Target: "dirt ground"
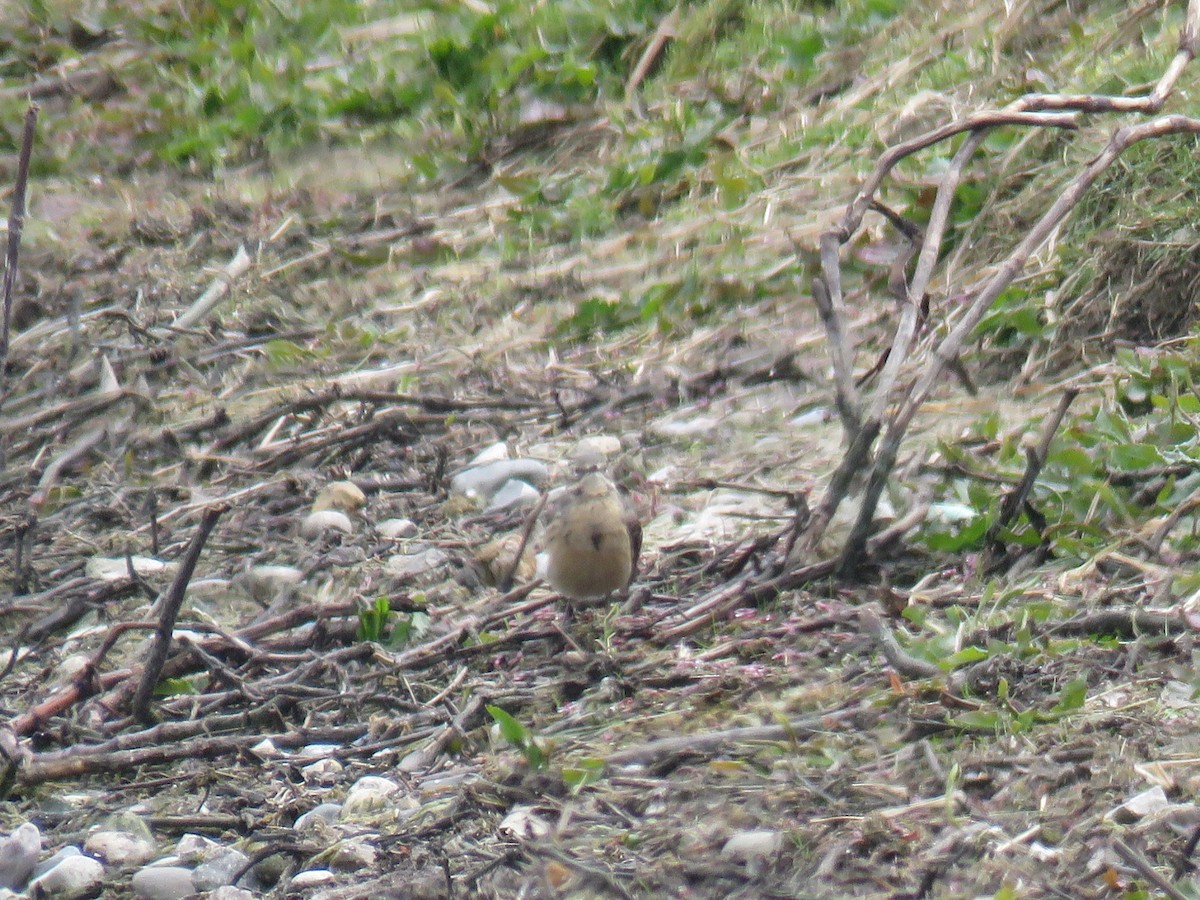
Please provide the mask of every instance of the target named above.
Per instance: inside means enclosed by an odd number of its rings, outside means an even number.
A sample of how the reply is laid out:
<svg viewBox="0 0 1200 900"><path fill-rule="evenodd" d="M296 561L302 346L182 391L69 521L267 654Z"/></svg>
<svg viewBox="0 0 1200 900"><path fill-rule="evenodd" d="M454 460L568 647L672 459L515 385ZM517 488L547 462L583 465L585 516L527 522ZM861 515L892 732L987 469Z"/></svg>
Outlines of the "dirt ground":
<svg viewBox="0 0 1200 900"><path fill-rule="evenodd" d="M819 499L847 446L832 403L825 328L796 266L843 208L814 175L764 187L755 209L677 220L629 214L601 234L521 246L512 226L524 203L488 172L416 192L400 174L403 146L315 147L211 177L152 167L33 176L0 420L0 751L4 756L0 834L34 821L48 852L139 819L160 858L195 833L254 860L254 895L281 897L1196 897L1192 858L1199 826L1193 610L1169 588L1192 558L1147 559L1120 542L1082 564L1055 556L1001 578L984 577L975 551L941 553L902 539L856 575L758 591L801 505ZM611 471L633 497L646 531L641 571L627 597L577 610L526 576L506 594L490 583L478 551L491 539L521 530L526 511L486 510L450 486L489 447L545 467L539 490L563 483L579 441L615 437ZM887 500L891 522L947 467L946 444L982 447L980 419L1019 443L1057 402L1058 384L999 365L970 398L951 379L921 412ZM598 298L626 297L681 271L698 278L720 314L580 334L579 310ZM565 125L523 151L532 166L617 139L603 120ZM171 591L185 591L173 641L145 716L134 697ZM851 316L867 351L878 352L895 312L883 291L860 295ZM345 505L350 530L304 527L322 489L349 480L363 497ZM135 864L109 866L95 896L130 896ZM388 779L380 798L349 810L348 795L365 775ZM1100 408L1104 374L1082 364L1065 374L1097 387L1078 407ZM343 804L332 820L298 828L297 819L325 802ZM903 668L911 657L951 663L925 678ZM712 268L736 242L740 272ZM313 869L334 873L310 888L291 879ZM863 610L904 645L893 655ZM368 631L381 597L389 607L378 633ZM813 558L836 551L839 523ZM488 707L513 717L509 734Z"/></svg>

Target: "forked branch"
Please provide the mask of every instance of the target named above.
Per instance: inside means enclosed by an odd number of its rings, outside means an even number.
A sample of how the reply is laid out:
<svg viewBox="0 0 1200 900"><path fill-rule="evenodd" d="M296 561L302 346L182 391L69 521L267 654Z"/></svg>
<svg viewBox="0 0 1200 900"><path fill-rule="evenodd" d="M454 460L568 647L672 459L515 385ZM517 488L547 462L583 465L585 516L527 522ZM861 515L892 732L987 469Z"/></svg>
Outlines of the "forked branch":
<svg viewBox="0 0 1200 900"><path fill-rule="evenodd" d="M1173 134L1200 134L1200 120L1181 115L1169 115L1117 129L1101 152L1068 184L1042 216L983 284L967 294L969 301L949 332L938 342L902 394L896 391L916 343L922 305L937 266L953 200L964 170L990 130L1000 126L1078 128L1080 114L1143 112L1156 114L1169 99L1184 69L1196 57L1200 36L1200 0L1189 0L1187 15L1176 54L1149 95L1139 97L1057 94L1028 94L1001 110L980 112L888 148L849 204L840 223L820 238L821 277L814 279L813 294L828 336L838 412L847 436L848 450L814 511L802 539L794 543L787 562L793 572L808 563L838 507L858 482L866 482L856 521L842 548L837 566L842 573L857 567L862 560L878 503L894 468L904 438L914 418L951 366L956 366L968 340L994 302L1105 171L1134 143ZM854 343L843 304L840 248L855 235L868 211L879 208L876 194L896 165L908 156L963 133L967 134L941 179L911 278L893 277L890 287L900 306L896 327L884 365L869 394L861 394L856 386Z"/></svg>

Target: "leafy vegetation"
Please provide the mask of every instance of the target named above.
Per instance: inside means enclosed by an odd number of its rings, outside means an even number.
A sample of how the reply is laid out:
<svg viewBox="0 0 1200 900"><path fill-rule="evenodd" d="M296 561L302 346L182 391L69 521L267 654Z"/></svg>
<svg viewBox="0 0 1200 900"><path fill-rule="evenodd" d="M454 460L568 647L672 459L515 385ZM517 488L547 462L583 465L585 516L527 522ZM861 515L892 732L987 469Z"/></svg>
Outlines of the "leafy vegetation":
<svg viewBox="0 0 1200 900"><path fill-rule="evenodd" d="M548 755L536 737L517 719L501 707L489 704L486 709L496 724L501 735L514 747L521 752L530 768L536 770L545 769L549 762Z"/></svg>

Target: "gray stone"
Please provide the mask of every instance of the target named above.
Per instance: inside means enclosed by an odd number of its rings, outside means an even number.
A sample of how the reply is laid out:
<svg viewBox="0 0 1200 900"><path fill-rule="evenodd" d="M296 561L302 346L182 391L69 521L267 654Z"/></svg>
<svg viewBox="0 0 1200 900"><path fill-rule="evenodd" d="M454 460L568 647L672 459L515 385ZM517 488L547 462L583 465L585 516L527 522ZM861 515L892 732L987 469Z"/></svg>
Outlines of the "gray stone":
<svg viewBox="0 0 1200 900"><path fill-rule="evenodd" d="M465 496L490 499L503 484L511 479L518 479L535 486L544 484L548 481L550 473L547 465L535 460L520 459L516 460L500 460L467 469L451 478L451 492Z"/></svg>
<svg viewBox="0 0 1200 900"><path fill-rule="evenodd" d="M228 886L222 886L212 891L207 894L207 900L254 900L255 894L251 891L245 889L226 885Z"/></svg>
<svg viewBox="0 0 1200 900"><path fill-rule="evenodd" d="M77 857L82 855L78 847L71 845L67 845L36 865L29 877L30 882L37 879L66 859L70 857Z"/></svg>
<svg viewBox="0 0 1200 900"><path fill-rule="evenodd" d="M36 826L31 823L24 823L0 842L0 886L15 889L23 888L34 868L42 849L42 840L40 832Z"/></svg>
<svg viewBox="0 0 1200 900"><path fill-rule="evenodd" d="M192 872L192 884L197 891L209 891L221 886L232 884L235 876L244 869L249 862L249 856L233 848L223 848L215 852Z"/></svg>
<svg viewBox="0 0 1200 900"><path fill-rule="evenodd" d="M486 507L488 511L498 511L504 509L530 507L537 503L541 495L539 491L525 481L518 479L508 479L496 492Z"/></svg>
<svg viewBox="0 0 1200 900"><path fill-rule="evenodd" d="M741 861L748 861L773 857L779 853L783 844L783 836L779 831L765 830L747 830L734 833L727 840L721 850L721 855Z"/></svg>
<svg viewBox="0 0 1200 900"><path fill-rule="evenodd" d="M134 874L131 884L135 896L144 900L181 900L195 893L191 878L192 873L190 869L174 866L148 866Z"/></svg>
<svg viewBox="0 0 1200 900"><path fill-rule="evenodd" d="M295 830L300 831L314 827L319 823L332 824L338 820L342 808L341 804L333 803L322 803L297 818L293 826Z"/></svg>
<svg viewBox="0 0 1200 900"><path fill-rule="evenodd" d="M222 846L218 843L202 835L188 833L181 836L175 848L175 855L183 862L194 865L206 859Z"/></svg>
<svg viewBox="0 0 1200 900"><path fill-rule="evenodd" d="M70 855L30 883L30 891L34 897L61 898L68 900L88 894L103 880L104 868L100 862L90 857L79 855Z"/></svg>
<svg viewBox="0 0 1200 900"><path fill-rule="evenodd" d="M125 831L97 831L88 836L83 847L88 853L116 867L139 866L154 858L155 853L155 845L144 837Z"/></svg>

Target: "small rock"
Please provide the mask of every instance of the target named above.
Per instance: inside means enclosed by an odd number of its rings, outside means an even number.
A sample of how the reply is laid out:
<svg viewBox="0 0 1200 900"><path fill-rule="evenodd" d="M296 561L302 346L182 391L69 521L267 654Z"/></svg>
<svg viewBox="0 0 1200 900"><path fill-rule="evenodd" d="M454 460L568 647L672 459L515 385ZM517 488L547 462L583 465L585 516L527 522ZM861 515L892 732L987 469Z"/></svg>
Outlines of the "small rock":
<svg viewBox="0 0 1200 900"><path fill-rule="evenodd" d="M215 852L192 872L191 880L196 891L209 891L224 885L231 885L236 875L244 869L249 862L249 856L233 848L223 848Z"/></svg>
<svg viewBox="0 0 1200 900"><path fill-rule="evenodd" d="M108 582L117 581L128 577L130 564L138 577L149 577L154 575L172 573L177 568L177 564L143 556L132 556L128 562L125 557L115 558L92 557L85 566L85 573L88 577Z"/></svg>
<svg viewBox="0 0 1200 900"><path fill-rule="evenodd" d="M36 880L66 859L81 856L81 851L77 846L67 845L36 865L30 875L29 881Z"/></svg>
<svg viewBox="0 0 1200 900"><path fill-rule="evenodd" d="M217 888L206 895L206 900L254 900L255 894L251 891L229 885L225 885Z"/></svg>
<svg viewBox="0 0 1200 900"><path fill-rule="evenodd" d="M42 849L42 839L39 829L31 823L24 823L0 842L0 887L19 889L24 886L35 866Z"/></svg>
<svg viewBox="0 0 1200 900"><path fill-rule="evenodd" d="M301 772L302 777L306 785L323 785L327 786L335 784L340 781L345 767L339 760L327 758L302 767Z"/></svg>
<svg viewBox="0 0 1200 900"><path fill-rule="evenodd" d="M323 759L333 757L338 751L342 749L340 745L324 743L312 743L304 746L295 751L294 758L297 761L303 761Z"/></svg>
<svg viewBox="0 0 1200 900"><path fill-rule="evenodd" d="M794 416L789 421L789 425L797 427L805 427L811 425L819 425L829 421L834 412L828 407L818 406L802 412Z"/></svg>
<svg viewBox="0 0 1200 900"><path fill-rule="evenodd" d="M144 900L181 900L195 893L191 878L191 869L175 866L148 866L134 874L131 884L135 896Z"/></svg>
<svg viewBox="0 0 1200 900"><path fill-rule="evenodd" d="M1132 797L1123 804L1105 814L1104 819L1110 821L1121 823L1129 823L1162 811L1171 805L1161 785L1156 785Z"/></svg>
<svg viewBox="0 0 1200 900"><path fill-rule="evenodd" d="M308 514L302 521L300 527L300 535L311 540L329 532L337 532L348 535L353 533L353 525L349 517L342 511L329 509Z"/></svg>
<svg viewBox="0 0 1200 900"><path fill-rule="evenodd" d="M130 807L106 818L98 830L103 831L119 831L153 842L153 836L142 815L132 811L135 807Z"/></svg>
<svg viewBox="0 0 1200 900"><path fill-rule="evenodd" d="M391 575L400 578L414 578L431 572L446 563L449 558L445 552L438 548L427 548L406 554L397 554L389 557L385 564L386 571Z"/></svg>
<svg viewBox="0 0 1200 900"><path fill-rule="evenodd" d="M34 897L49 897L70 899L88 894L103 880L104 868L100 862L90 857L79 855L73 855L65 858L30 884L30 891Z"/></svg>
<svg viewBox="0 0 1200 900"><path fill-rule="evenodd" d="M329 854L329 864L332 869L340 871L351 872L375 868L379 851L362 839L351 839L339 843L332 848Z"/></svg>
<svg viewBox="0 0 1200 900"><path fill-rule="evenodd" d="M485 508L489 511L494 511L531 507L540 499L541 493L535 488L523 480L517 479L508 479L496 492Z"/></svg>
<svg viewBox="0 0 1200 900"><path fill-rule="evenodd" d="M502 442L497 442L483 449L470 461L469 466L480 466L497 461L510 459L509 449L506 443Z"/></svg>
<svg viewBox="0 0 1200 900"><path fill-rule="evenodd" d="M353 819L389 808L391 798L400 792L401 786L392 780L376 776L365 776L352 785L343 803L340 819Z"/></svg>
<svg viewBox="0 0 1200 900"><path fill-rule="evenodd" d="M650 425L650 431L657 436L668 439L693 438L710 435L716 431L720 423L716 417L701 414L690 418L680 418L660 421Z"/></svg>
<svg viewBox="0 0 1200 900"><path fill-rule="evenodd" d="M117 831L97 831L88 836L83 847L90 854L115 867L140 866L152 859L155 853L154 844L142 837L127 832Z"/></svg>
<svg viewBox="0 0 1200 900"><path fill-rule="evenodd" d="M945 501L930 505L928 512L929 519L939 524L948 525L975 519L979 514L972 506L956 501Z"/></svg>
<svg viewBox="0 0 1200 900"><path fill-rule="evenodd" d="M300 583L304 573L299 569L291 566L277 565L257 565L249 568L246 574L246 583L251 597L262 603L268 603L280 595L283 591Z"/></svg>
<svg viewBox="0 0 1200 900"><path fill-rule="evenodd" d="M779 853L783 844L783 837L780 832L772 830L747 830L735 833L728 838L721 850L721 855L745 862L772 857Z"/></svg>
<svg viewBox="0 0 1200 900"><path fill-rule="evenodd" d="M532 806L518 805L513 807L500 823L497 829L500 836L506 840L523 842L539 840L545 838L551 832L551 826L545 819L537 815Z"/></svg>
<svg viewBox="0 0 1200 900"><path fill-rule="evenodd" d="M175 850L175 854L180 860L194 865L208 858L215 852L222 849L222 845L213 840L198 834L186 833L178 841Z"/></svg>
<svg viewBox="0 0 1200 900"><path fill-rule="evenodd" d="M261 759L276 759L285 755L275 744L270 738L266 738L261 741L250 748L252 753Z"/></svg>
<svg viewBox="0 0 1200 900"><path fill-rule="evenodd" d="M325 486L318 494L313 503L312 512L318 512L326 510L338 510L348 513L356 512L364 506L366 499L366 495L357 485L350 481L336 481Z"/></svg>
<svg viewBox="0 0 1200 900"><path fill-rule="evenodd" d="M511 479L518 479L535 486L545 484L549 478L549 468L545 464L535 460L521 459L517 460L501 460L469 468L451 478L451 493L471 497L491 498L500 486Z"/></svg>
<svg viewBox="0 0 1200 900"><path fill-rule="evenodd" d="M377 529L383 537L391 539L400 539L415 536L418 531L418 526L409 518L389 518L379 523Z"/></svg>
<svg viewBox="0 0 1200 900"><path fill-rule="evenodd" d="M592 460L610 458L621 452L622 446L620 439L613 435L602 434L584 437L580 439L571 450L569 456L572 462L588 462Z"/></svg>
<svg viewBox="0 0 1200 900"><path fill-rule="evenodd" d="M337 821L340 815L342 808L341 804L333 803L322 803L298 817L293 826L294 830L301 831L315 827L318 823L331 824Z"/></svg>
<svg viewBox="0 0 1200 900"><path fill-rule="evenodd" d="M335 880L336 876L332 871L325 869L314 869L299 872L289 880L289 887L296 890L327 884Z"/></svg>

